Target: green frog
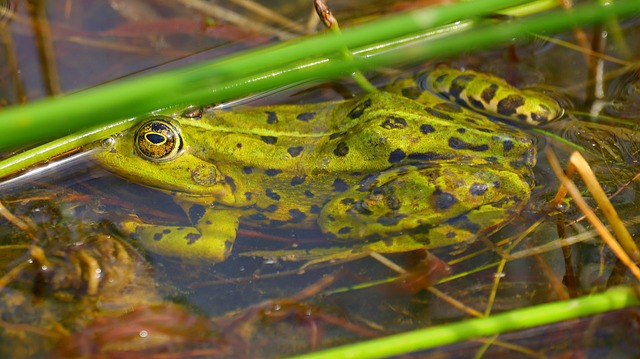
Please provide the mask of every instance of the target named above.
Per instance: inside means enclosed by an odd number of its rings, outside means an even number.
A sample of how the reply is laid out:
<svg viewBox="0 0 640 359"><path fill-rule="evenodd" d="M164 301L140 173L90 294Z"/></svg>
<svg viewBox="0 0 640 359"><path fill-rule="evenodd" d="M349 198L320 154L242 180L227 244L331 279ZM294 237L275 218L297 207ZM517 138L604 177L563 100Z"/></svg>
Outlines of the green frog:
<svg viewBox="0 0 640 359"><path fill-rule="evenodd" d="M536 153L533 139L516 128L490 118L530 124L540 124L560 117L563 111L555 100L545 95L519 90L492 76L476 72L437 67L425 73L393 81L386 89L349 100L311 104L195 110L169 116L154 115L106 142L106 148L95 155L95 160L111 171L127 179L169 193L183 209L192 226L156 226L133 218L122 223L122 228L142 241L147 248L160 254L210 262L223 262L231 253L239 222L266 227L318 227L330 239L348 244L349 253L372 251L399 252L468 242L498 229L523 208L530 196Z"/></svg>

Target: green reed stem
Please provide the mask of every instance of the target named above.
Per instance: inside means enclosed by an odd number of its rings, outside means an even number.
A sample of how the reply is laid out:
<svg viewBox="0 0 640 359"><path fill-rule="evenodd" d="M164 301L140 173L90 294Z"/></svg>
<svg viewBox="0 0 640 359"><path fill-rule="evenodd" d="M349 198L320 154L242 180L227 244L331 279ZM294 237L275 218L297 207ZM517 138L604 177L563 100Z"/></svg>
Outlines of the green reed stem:
<svg viewBox="0 0 640 359"><path fill-rule="evenodd" d="M470 339L484 337L574 319L633 306L638 306L640 302L633 288L625 287L617 287L600 294L565 301L561 301L519 309L482 318L465 320L450 324L427 328L339 347L295 357L299 359L348 358L354 359L363 358L381 358L412 353L418 351L455 343Z"/></svg>
<svg viewBox="0 0 640 359"><path fill-rule="evenodd" d="M493 45L533 33L548 33L567 29L578 25L587 25L638 12L636 0L622 0L608 6L586 5L569 12L562 10L503 23L498 26L477 27L471 21L430 32L414 33L377 43L367 42L365 47L348 47L356 50L347 61L340 52L346 44L359 44L353 34L363 32L364 26L345 30L338 39L333 34L321 35L287 44L268 47L274 51L258 50L199 65L138 79L103 86L66 97L41 101L21 107L9 108L0 114L0 133L11 134L0 137L0 149L27 143L93 126L96 136L84 137L85 141L96 138L100 123L110 120L128 118L162 108L183 104L204 104L242 97L254 93L312 80L333 78L347 76L357 70L374 69L381 66L394 66L422 61L426 59L454 55L461 52ZM262 57L269 58L276 52L291 54L290 50L301 44L306 48L310 42L315 46L327 41L328 47L314 50L322 54L328 48L336 52L333 57L319 57L275 67L262 64ZM32 151L38 155L28 154L26 163L19 157L10 160L10 167L5 160L0 163L0 178L10 174L16 169L23 168L64 151L63 147L57 146L54 151L41 148ZM249 71L246 67L232 76L224 71L237 67L236 60L245 64L250 58L257 63ZM430 25L452 18L443 15L424 22ZM83 145L82 141L75 141L76 134L58 141ZM108 126L105 137L111 134L112 126ZM212 78L224 78L213 85ZM413 25L420 16L414 14ZM417 14L425 15L421 9ZM388 20L381 20L388 26Z"/></svg>
<svg viewBox="0 0 640 359"><path fill-rule="evenodd" d="M162 108L190 103L188 96L176 100L176 96L195 90L202 91L208 90L210 96L195 102L204 103L216 102L257 92L263 89L254 87L250 81L244 83L239 91L226 92L217 90L231 80L267 72L277 73L290 64L299 61L337 53L343 48L355 48L385 41L471 16L480 16L492 13L503 8L528 2L525 0L482 0L442 7L424 9L390 17L344 31L340 38L328 33L250 51L197 65L135 79L131 79L109 84L67 96L36 101L27 105L5 109L0 115L0 133L4 134L0 139L0 149L23 145L68 134L98 124L138 115ZM270 85L274 87L287 85L286 81L275 81ZM308 73L309 78L328 78L320 74Z"/></svg>

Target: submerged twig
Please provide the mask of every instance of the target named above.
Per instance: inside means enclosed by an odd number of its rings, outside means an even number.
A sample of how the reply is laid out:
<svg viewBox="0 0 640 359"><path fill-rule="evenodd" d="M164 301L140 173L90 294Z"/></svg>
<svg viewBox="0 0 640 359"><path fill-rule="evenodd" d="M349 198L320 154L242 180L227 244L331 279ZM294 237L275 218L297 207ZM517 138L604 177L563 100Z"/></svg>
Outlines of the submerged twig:
<svg viewBox="0 0 640 359"><path fill-rule="evenodd" d="M53 41L49 24L46 14L46 5L44 0L30 0L30 7L38 45L40 49L39 53L46 86L50 95L58 95L62 93L59 74L58 75L55 53L53 47Z"/></svg>
<svg viewBox="0 0 640 359"><path fill-rule="evenodd" d="M285 27L301 34L308 33L307 29L303 26L283 16L279 13L268 8L254 1L248 0L231 0L231 2L243 7L252 12Z"/></svg>
<svg viewBox="0 0 640 359"><path fill-rule="evenodd" d="M201 11L206 14L215 18L220 19L239 26L245 29L251 30L258 33L276 36L282 40L294 38L296 35L287 31L276 29L253 20L221 6L216 5L212 3L198 0L177 0L186 6Z"/></svg>
<svg viewBox="0 0 640 359"><path fill-rule="evenodd" d="M566 194L569 193L577 205L592 224L598 233L621 261L625 264L638 280L640 280L640 269L631 258L640 260L640 252L631 237L626 228L595 178L595 176L584 159L578 152L574 152L567 167L567 174L564 173L557 159L551 150L546 151L551 166L561 183L561 187L552 203L560 203ZM602 207L603 212L613 228L621 243L617 241L591 209L580 194L579 190L570 178L576 170L581 175L586 185Z"/></svg>
<svg viewBox="0 0 640 359"><path fill-rule="evenodd" d="M25 222L20 219L12 213L6 208L2 202L0 202L0 216L4 217L8 221L17 227L26 234L34 241L37 242L37 238L32 234L30 226Z"/></svg>

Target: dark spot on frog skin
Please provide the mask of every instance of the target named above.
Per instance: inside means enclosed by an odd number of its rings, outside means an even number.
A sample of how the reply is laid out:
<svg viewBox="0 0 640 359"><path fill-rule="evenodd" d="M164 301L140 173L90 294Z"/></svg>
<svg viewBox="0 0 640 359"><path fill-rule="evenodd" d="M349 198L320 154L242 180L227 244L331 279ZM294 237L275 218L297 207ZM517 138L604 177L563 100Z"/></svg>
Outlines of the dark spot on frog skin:
<svg viewBox="0 0 640 359"><path fill-rule="evenodd" d="M314 195L310 190L306 190L304 193L304 195L308 198L313 198L314 196Z"/></svg>
<svg viewBox="0 0 640 359"><path fill-rule="evenodd" d="M352 230L352 228L350 227L343 227L338 230L338 234L344 235L349 234Z"/></svg>
<svg viewBox="0 0 640 359"><path fill-rule="evenodd" d="M236 189L236 187L235 182L232 177L228 176L225 176L225 182L228 184L230 189L232 193L235 193Z"/></svg>
<svg viewBox="0 0 640 359"><path fill-rule="evenodd" d="M487 144L479 145L472 145L468 143L467 143L461 139L454 137L450 137L448 143L449 147L453 149L460 150L468 149L477 152L481 152L486 151L490 148Z"/></svg>
<svg viewBox="0 0 640 359"><path fill-rule="evenodd" d="M469 106L476 109L483 110L485 109L484 103L472 97L468 98Z"/></svg>
<svg viewBox="0 0 640 359"><path fill-rule="evenodd" d="M362 192L370 190L372 186L374 186L380 174L379 172L378 174L374 174L368 175L359 182L359 184L358 191Z"/></svg>
<svg viewBox="0 0 640 359"><path fill-rule="evenodd" d="M198 223L204 215L207 209L203 206L198 204L193 204L195 205L190 206L188 212L188 216L192 224L197 225Z"/></svg>
<svg viewBox="0 0 640 359"><path fill-rule="evenodd" d="M491 101L495 96L497 89L498 91L499 86L496 84L491 84L491 85L483 90L481 94L481 98L487 103L491 102Z"/></svg>
<svg viewBox="0 0 640 359"><path fill-rule="evenodd" d="M250 192L245 192L244 194L247 201L250 201L252 197L252 193Z"/></svg>
<svg viewBox="0 0 640 359"><path fill-rule="evenodd" d="M371 106L372 102L373 101L369 98L364 101L360 103L355 107L351 110L347 116L351 119L356 119L360 117L361 117L365 110Z"/></svg>
<svg viewBox="0 0 640 359"><path fill-rule="evenodd" d="M457 234L455 232L451 231L446 234L446 238L450 238L449 239L455 238Z"/></svg>
<svg viewBox="0 0 640 359"><path fill-rule="evenodd" d="M516 113L517 108L525 104L525 100L523 97L516 95L510 95L498 102L497 108L497 112L501 115L506 116L511 116Z"/></svg>
<svg viewBox="0 0 640 359"><path fill-rule="evenodd" d="M312 205L310 208L309 213L316 214L320 213L322 208L316 205Z"/></svg>
<svg viewBox="0 0 640 359"><path fill-rule="evenodd" d="M273 191L272 189L268 188L265 191L265 195L269 198L273 200L278 201L281 199L281 196Z"/></svg>
<svg viewBox="0 0 640 359"><path fill-rule="evenodd" d="M407 127L407 121L403 118L392 116L388 116L385 120L385 121L380 124L380 127L387 129L403 129Z"/></svg>
<svg viewBox="0 0 640 359"><path fill-rule="evenodd" d="M455 156L453 155L455 154L441 154L434 152L428 152L424 153L415 153L409 154L407 158L411 160L424 161L433 161L450 159Z"/></svg>
<svg viewBox="0 0 640 359"><path fill-rule="evenodd" d="M291 180L290 184L293 186L299 185L304 183L306 179L306 176L294 176Z"/></svg>
<svg viewBox="0 0 640 359"><path fill-rule="evenodd" d="M454 98L455 102L463 106L468 107L469 107L469 105L466 101L466 100L459 98Z"/></svg>
<svg viewBox="0 0 640 359"><path fill-rule="evenodd" d="M296 119L306 122L307 122L315 118L316 114L315 112L305 112L307 113L302 113L297 116Z"/></svg>
<svg viewBox="0 0 640 359"><path fill-rule="evenodd" d="M339 157L343 157L347 155L349 152L349 148L346 143L342 142L340 142L336 147L333 152L334 154L335 155Z"/></svg>
<svg viewBox="0 0 640 359"><path fill-rule="evenodd" d="M447 114L439 111L435 109L430 107L426 107L425 110L426 112L435 117L440 119L447 120L452 120L453 118Z"/></svg>
<svg viewBox="0 0 640 359"><path fill-rule="evenodd" d="M499 189L501 185L499 181L494 181L493 184L494 188Z"/></svg>
<svg viewBox="0 0 640 359"><path fill-rule="evenodd" d="M262 213L256 213L249 216L249 219L257 221L267 220L267 217Z"/></svg>
<svg viewBox="0 0 640 359"><path fill-rule="evenodd" d="M469 193L474 196L479 196L483 195L487 192L488 188L487 184L483 183L473 183L469 190Z"/></svg>
<svg viewBox="0 0 640 359"><path fill-rule="evenodd" d="M277 137L271 136L261 136L262 141L267 144L272 145L276 143L277 141Z"/></svg>
<svg viewBox="0 0 640 359"><path fill-rule="evenodd" d="M168 234L171 233L171 230L169 229L165 229L161 232L164 234Z"/></svg>
<svg viewBox="0 0 640 359"><path fill-rule="evenodd" d="M398 216L388 217L380 217L377 219L377 223L381 224L384 226L394 226L398 224L403 218L408 217L405 215L396 215Z"/></svg>
<svg viewBox="0 0 640 359"><path fill-rule="evenodd" d="M534 112L533 111L530 115L532 120L539 123L544 123L548 121L548 117L545 115Z"/></svg>
<svg viewBox="0 0 640 359"><path fill-rule="evenodd" d="M439 210L444 210L448 209L452 206L458 202L458 200L453 194L441 191L440 189L436 189L433 193L433 196L435 196L435 207Z"/></svg>
<svg viewBox="0 0 640 359"><path fill-rule="evenodd" d="M453 80L449 89L449 94L455 98L460 98L460 94L464 91L469 83L475 79L475 76L471 75L459 75Z"/></svg>
<svg viewBox="0 0 640 359"><path fill-rule="evenodd" d="M527 121L528 117L526 114L519 114L515 117L517 117L517 119L523 122Z"/></svg>
<svg viewBox="0 0 640 359"><path fill-rule="evenodd" d="M457 228L473 233L478 233L481 229L481 228L478 224L471 222L467 216L463 215L456 217L446 222Z"/></svg>
<svg viewBox="0 0 640 359"><path fill-rule="evenodd" d="M153 240L156 241L160 241L162 239L163 235L163 233L155 233L153 236Z"/></svg>
<svg viewBox="0 0 640 359"><path fill-rule="evenodd" d="M283 170L275 169L268 169L263 172L268 176L272 177L277 175L283 172L281 171Z"/></svg>
<svg viewBox="0 0 640 359"><path fill-rule="evenodd" d="M278 123L278 118L276 112L270 111L265 111L265 112L267 115L267 120L266 120L268 124L274 124Z"/></svg>
<svg viewBox="0 0 640 359"><path fill-rule="evenodd" d="M457 131L458 133L463 134L467 131L466 130L465 128L458 128Z"/></svg>
<svg viewBox="0 0 640 359"><path fill-rule="evenodd" d="M237 143L236 147L239 149L243 148L242 147L242 144L241 143Z"/></svg>
<svg viewBox="0 0 640 359"><path fill-rule="evenodd" d="M334 193L335 192L342 192L346 191L349 187L349 185L343 180L339 178L336 178L333 183L332 185Z"/></svg>
<svg viewBox="0 0 640 359"><path fill-rule="evenodd" d="M365 216L369 216L373 214L373 213L368 207L365 201L359 201L352 207L352 211L353 210L360 214Z"/></svg>
<svg viewBox="0 0 640 359"><path fill-rule="evenodd" d="M426 223L420 223L418 226L412 229L412 233L414 233L418 235L423 235L427 234L434 228L438 226L436 224ZM426 238L420 236L419 241L424 244L428 244L431 242Z"/></svg>
<svg viewBox="0 0 640 359"><path fill-rule="evenodd" d="M388 162L393 164L401 161L407 157L406 153L400 149L397 149L391 152L389 157Z"/></svg>
<svg viewBox="0 0 640 359"><path fill-rule="evenodd" d="M293 223L299 223L305 220L306 218L306 214L301 211L297 209L291 209L290 208L289 213L291 216L290 222Z"/></svg>
<svg viewBox="0 0 640 359"><path fill-rule="evenodd" d="M505 140L503 143L503 150L504 152L508 152L514 147L514 143L510 140Z"/></svg>
<svg viewBox="0 0 640 359"><path fill-rule="evenodd" d="M296 147L291 147L287 149L287 151L292 157L296 157L303 151L304 147L302 146L298 146Z"/></svg>
<svg viewBox="0 0 640 359"><path fill-rule="evenodd" d="M402 96L414 100L418 98L419 98L423 91L420 87L415 86L413 87L407 87L402 89L401 92Z"/></svg>
<svg viewBox="0 0 640 359"><path fill-rule="evenodd" d="M245 174L252 174L253 170L251 167L243 167L242 170Z"/></svg>
<svg viewBox="0 0 640 359"><path fill-rule="evenodd" d="M201 238L202 235L198 233L189 233L184 237L186 241L187 239L187 244L190 245L194 243Z"/></svg>
<svg viewBox="0 0 640 359"><path fill-rule="evenodd" d="M429 134L435 132L435 131L434 127L428 124L422 124L420 127L420 132L424 134Z"/></svg>

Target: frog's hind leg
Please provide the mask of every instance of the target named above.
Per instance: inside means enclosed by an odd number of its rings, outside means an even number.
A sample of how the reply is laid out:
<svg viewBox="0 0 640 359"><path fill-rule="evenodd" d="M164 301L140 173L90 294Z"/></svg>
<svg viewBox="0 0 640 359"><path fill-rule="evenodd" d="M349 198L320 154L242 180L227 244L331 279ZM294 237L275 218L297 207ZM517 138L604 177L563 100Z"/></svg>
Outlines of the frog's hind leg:
<svg viewBox="0 0 640 359"><path fill-rule="evenodd" d="M479 166L461 164L457 165L425 167L408 166L391 169L365 179L327 204L320 214L319 223L323 231L333 234L339 240L349 241L362 240L370 241L378 239L388 242L394 238L409 236L429 248L464 242L475 239L479 235L500 228L510 217L519 212L529 198L530 188L520 175L511 171Z"/></svg>
<svg viewBox="0 0 640 359"><path fill-rule="evenodd" d="M140 242L142 246L148 250L161 255L180 258L192 262L207 262L214 263L224 261L231 252L238 227L238 215L231 211L208 208L201 205L186 202L181 204L187 214L193 226L162 226L143 223L136 221L128 221L121 224L122 229Z"/></svg>

